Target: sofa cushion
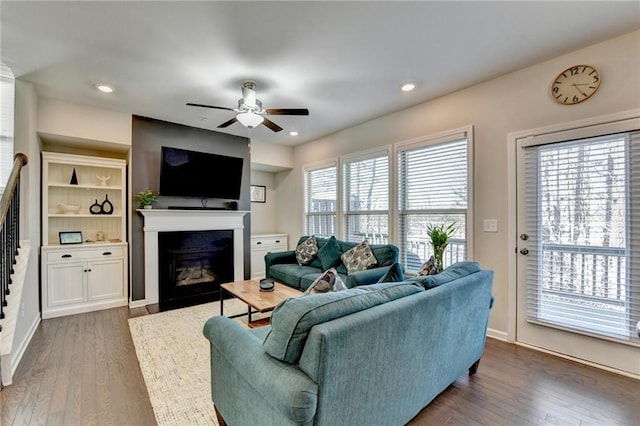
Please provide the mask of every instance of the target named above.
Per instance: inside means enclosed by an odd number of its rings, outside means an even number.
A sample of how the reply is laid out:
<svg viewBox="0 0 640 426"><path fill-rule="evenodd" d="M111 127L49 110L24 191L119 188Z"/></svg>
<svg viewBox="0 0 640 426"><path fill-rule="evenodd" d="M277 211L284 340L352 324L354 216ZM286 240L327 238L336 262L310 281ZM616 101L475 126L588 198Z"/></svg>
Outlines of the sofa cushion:
<svg viewBox="0 0 640 426"><path fill-rule="evenodd" d="M401 264L396 262L390 267L387 271L378 281L378 283L393 282L400 282L404 280L403 268Z"/></svg>
<svg viewBox="0 0 640 426"><path fill-rule="evenodd" d="M439 274L433 275L411 277L405 281L409 282L417 283L426 289L430 289L454 280L471 274L480 271L480 265L476 262L468 261L464 261L453 264L444 270L444 271Z"/></svg>
<svg viewBox="0 0 640 426"><path fill-rule="evenodd" d="M341 258L349 274L358 271L362 271L374 266L377 264L377 260L373 254L367 241L365 240L343 254L342 254Z"/></svg>
<svg viewBox="0 0 640 426"><path fill-rule="evenodd" d="M322 248L321 247L318 251L317 257L321 264L322 270L327 270L335 266L340 262L340 258L342 254L339 244L338 244L336 239L333 235Z"/></svg>
<svg viewBox="0 0 640 426"><path fill-rule="evenodd" d="M275 358L291 364L298 362L303 350L309 330L315 325L348 315L375 306L413 294L423 291L421 287L408 283L384 283L350 289L344 291L310 295L285 300L276 307L271 316L271 329L263 343L266 352Z"/></svg>
<svg viewBox="0 0 640 426"><path fill-rule="evenodd" d="M320 269L309 266L300 266L296 264L276 264L271 266L269 272L269 276L278 282L284 283L295 288L301 288L300 278L309 274L314 274L315 277L323 271Z"/></svg>
<svg viewBox="0 0 640 426"><path fill-rule="evenodd" d="M398 261L399 251L397 247L393 245L370 245L371 249L377 261L377 266L389 266Z"/></svg>
<svg viewBox="0 0 640 426"><path fill-rule="evenodd" d="M299 265L305 265L309 264L318 253L318 246L316 241L315 236L311 236L303 242L298 245L295 250L296 255L296 259Z"/></svg>

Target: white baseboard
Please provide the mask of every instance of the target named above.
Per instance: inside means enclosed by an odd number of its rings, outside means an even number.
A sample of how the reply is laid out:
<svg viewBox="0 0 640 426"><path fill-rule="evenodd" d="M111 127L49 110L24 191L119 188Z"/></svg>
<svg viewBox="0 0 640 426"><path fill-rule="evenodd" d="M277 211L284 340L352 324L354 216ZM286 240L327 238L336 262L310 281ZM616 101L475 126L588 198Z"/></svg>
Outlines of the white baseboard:
<svg viewBox="0 0 640 426"><path fill-rule="evenodd" d="M508 336L507 332L502 331L489 328L487 330L487 336L492 338L506 342L508 342Z"/></svg>
<svg viewBox="0 0 640 426"><path fill-rule="evenodd" d="M144 307L147 305L146 299L139 299L141 300L130 301L129 304L129 308L131 309L135 308Z"/></svg>
<svg viewBox="0 0 640 426"><path fill-rule="evenodd" d="M34 319L34 320L29 328L24 340L20 344L15 354L11 358L11 377L14 374L22 358L26 351L28 346L32 339L41 321L39 313ZM4 383L7 384L12 384L10 383Z"/></svg>

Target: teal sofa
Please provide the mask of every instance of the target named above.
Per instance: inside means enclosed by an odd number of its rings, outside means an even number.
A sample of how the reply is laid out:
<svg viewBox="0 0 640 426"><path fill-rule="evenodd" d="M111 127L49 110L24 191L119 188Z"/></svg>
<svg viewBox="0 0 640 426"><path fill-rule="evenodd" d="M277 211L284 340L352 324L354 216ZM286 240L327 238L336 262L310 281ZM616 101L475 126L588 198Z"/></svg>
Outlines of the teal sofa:
<svg viewBox="0 0 640 426"><path fill-rule="evenodd" d="M317 255L309 265L298 265L294 250L282 252L273 252L265 255L266 277L302 291L306 290L320 274L331 266L323 265ZM335 267L347 288L376 283L389 270L390 266L398 261L399 251L395 245L377 245L371 244L371 249L378 263L375 267L366 270L348 274L345 265L339 261ZM356 243L337 240L340 251L344 253L357 245ZM316 237L319 250L326 245L329 239ZM304 236L299 239L296 247L309 237Z"/></svg>
<svg viewBox="0 0 640 426"><path fill-rule="evenodd" d="M493 271L480 269L477 263L463 262L452 266L435 277L422 277L397 283L382 283L336 292L304 296L284 301L274 310L270 326L248 330L233 320L220 316L209 319L204 326L204 334L210 342L212 398L219 421L233 426L254 425L399 425L407 423L463 373L476 373L483 351L492 296Z"/></svg>

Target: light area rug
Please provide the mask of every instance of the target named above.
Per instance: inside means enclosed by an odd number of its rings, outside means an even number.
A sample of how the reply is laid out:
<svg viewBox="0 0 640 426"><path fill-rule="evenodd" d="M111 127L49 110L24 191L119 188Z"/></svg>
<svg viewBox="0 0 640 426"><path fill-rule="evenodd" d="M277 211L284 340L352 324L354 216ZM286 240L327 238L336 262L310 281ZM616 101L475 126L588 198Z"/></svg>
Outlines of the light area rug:
<svg viewBox="0 0 640 426"><path fill-rule="evenodd" d="M129 325L137 356L158 425L164 426L177 425L218 425L211 397L211 379L209 342L202 333L204 324L210 317L220 315L220 301L148 315L129 319ZM246 312L248 306L237 299L224 299L224 315L231 315ZM246 316L235 319L246 327Z"/></svg>

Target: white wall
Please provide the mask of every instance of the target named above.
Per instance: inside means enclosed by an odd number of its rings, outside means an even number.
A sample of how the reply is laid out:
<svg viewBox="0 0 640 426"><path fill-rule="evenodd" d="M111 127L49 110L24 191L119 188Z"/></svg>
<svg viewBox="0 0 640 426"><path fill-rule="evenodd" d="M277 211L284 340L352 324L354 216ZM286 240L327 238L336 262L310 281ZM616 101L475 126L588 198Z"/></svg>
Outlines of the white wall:
<svg viewBox="0 0 640 426"><path fill-rule="evenodd" d="M251 234L272 233L277 232L276 209L277 205L276 200L275 176L274 173L254 170L251 170L251 185L259 185L266 186L266 203L251 202Z"/></svg>
<svg viewBox="0 0 640 426"><path fill-rule="evenodd" d="M475 154L474 163L474 258L485 268L495 270L494 293L496 301L491 313L489 327L501 333L507 333L508 268L509 256L514 256L515 242L507 240L508 205L508 164L507 135L512 132L633 109L640 107L640 30L494 79L396 113L391 114L294 148L294 163L292 172L278 173L275 177L277 207L276 224L278 229L289 234L289 245L294 244L303 231L302 165L387 144L406 140L468 125L474 125ZM554 77L564 69L576 64L591 64L600 71L602 81L599 91L586 102L571 106L559 105L552 100L549 91ZM499 233L486 233L482 231L482 221L487 218L498 219Z"/></svg>

